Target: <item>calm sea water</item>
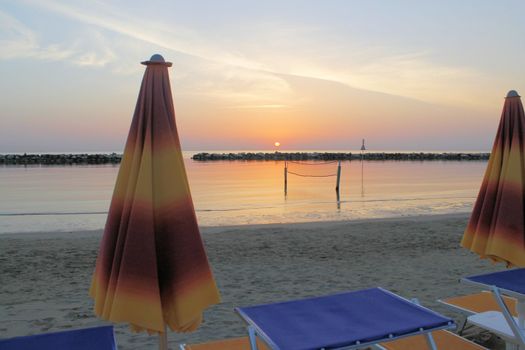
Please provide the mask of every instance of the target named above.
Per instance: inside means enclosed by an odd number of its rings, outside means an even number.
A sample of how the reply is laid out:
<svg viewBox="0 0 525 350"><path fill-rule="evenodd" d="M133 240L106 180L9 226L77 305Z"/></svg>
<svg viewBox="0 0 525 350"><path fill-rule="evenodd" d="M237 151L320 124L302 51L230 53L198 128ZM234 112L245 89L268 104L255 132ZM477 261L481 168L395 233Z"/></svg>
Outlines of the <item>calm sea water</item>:
<svg viewBox="0 0 525 350"><path fill-rule="evenodd" d="M269 161L231 162L227 161L209 162L196 162L187 157L186 164L192 194L200 225L207 226L297 222L388 217L469 212L472 208L487 162L446 162L434 161L412 162L403 161L365 162L355 161L342 163L339 202L335 190L336 177L319 177L337 173L337 163L318 165L289 164L289 171L318 177L305 177L288 174L288 194L284 196L284 162ZM0 166L0 233L21 232L86 230L103 228L119 166L105 166Z"/></svg>

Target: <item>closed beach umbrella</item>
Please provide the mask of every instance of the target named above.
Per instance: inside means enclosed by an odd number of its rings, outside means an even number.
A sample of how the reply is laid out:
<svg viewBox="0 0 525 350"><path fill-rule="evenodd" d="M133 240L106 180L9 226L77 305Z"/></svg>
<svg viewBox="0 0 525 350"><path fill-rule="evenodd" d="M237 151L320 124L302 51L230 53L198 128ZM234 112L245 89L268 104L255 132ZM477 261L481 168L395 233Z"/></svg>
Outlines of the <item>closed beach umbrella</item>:
<svg viewBox="0 0 525 350"><path fill-rule="evenodd" d="M201 324L203 309L219 302L219 294L207 258L199 232L184 165L176 125L168 72L171 63L167 62L159 55L153 55L149 61L143 62L147 67L144 75L118 175L98 256L90 290L90 294L94 300L96 315L108 321L129 323L134 330L161 334L165 340L166 325L174 331L183 332L195 330Z"/></svg>
<svg viewBox="0 0 525 350"><path fill-rule="evenodd" d="M472 214L461 243L462 246L478 254L482 257L505 263L509 266L525 267L525 116L520 97L516 91L510 91L506 97L499 126L485 174Z"/></svg>

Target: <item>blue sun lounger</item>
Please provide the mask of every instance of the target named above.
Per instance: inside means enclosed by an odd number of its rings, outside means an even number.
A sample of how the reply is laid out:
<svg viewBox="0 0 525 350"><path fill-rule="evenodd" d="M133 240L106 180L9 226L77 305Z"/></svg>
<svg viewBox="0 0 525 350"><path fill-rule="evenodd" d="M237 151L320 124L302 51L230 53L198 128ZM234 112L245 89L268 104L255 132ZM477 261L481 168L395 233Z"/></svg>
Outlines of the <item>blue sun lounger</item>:
<svg viewBox="0 0 525 350"><path fill-rule="evenodd" d="M525 268L520 268L478 275L462 278L462 282L475 285L484 288L490 288L495 299L502 312L492 311L483 312L468 317L468 322L495 333L504 339L507 343L515 344L521 348L525 348ZM513 317L508 307L503 300L502 294L517 298L517 303L516 308L518 317Z"/></svg>
<svg viewBox="0 0 525 350"><path fill-rule="evenodd" d="M450 319L416 304L382 288L374 288L326 296L269 304L237 308L235 309L248 325L248 332L252 350L257 350L256 337L262 339L272 350L357 349L414 335L426 335L430 349L437 350L430 332L438 330L455 328L454 322Z"/></svg>
<svg viewBox="0 0 525 350"><path fill-rule="evenodd" d="M117 349L112 326L97 327L56 332L5 339L0 340L0 350L115 350Z"/></svg>

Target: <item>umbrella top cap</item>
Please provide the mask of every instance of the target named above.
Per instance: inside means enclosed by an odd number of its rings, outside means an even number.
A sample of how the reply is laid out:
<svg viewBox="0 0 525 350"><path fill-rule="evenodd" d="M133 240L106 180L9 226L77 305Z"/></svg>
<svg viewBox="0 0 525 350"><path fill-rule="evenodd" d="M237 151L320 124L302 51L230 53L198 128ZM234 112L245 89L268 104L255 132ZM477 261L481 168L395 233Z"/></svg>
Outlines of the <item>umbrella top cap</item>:
<svg viewBox="0 0 525 350"><path fill-rule="evenodd" d="M507 96L507 98L512 97L519 97L521 96L517 93L518 92L514 90L510 90L507 94L506 98Z"/></svg>
<svg viewBox="0 0 525 350"><path fill-rule="evenodd" d="M141 64L146 65L163 65L169 67L173 66L171 62L166 62L161 54L156 54L152 55L149 61L145 61L141 62Z"/></svg>

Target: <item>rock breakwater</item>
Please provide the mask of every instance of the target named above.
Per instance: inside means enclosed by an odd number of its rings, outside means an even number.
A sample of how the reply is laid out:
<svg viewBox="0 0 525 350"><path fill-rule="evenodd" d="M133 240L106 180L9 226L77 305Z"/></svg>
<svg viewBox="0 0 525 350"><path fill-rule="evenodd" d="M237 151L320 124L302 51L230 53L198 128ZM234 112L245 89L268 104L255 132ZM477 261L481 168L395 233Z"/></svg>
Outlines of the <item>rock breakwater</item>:
<svg viewBox="0 0 525 350"><path fill-rule="evenodd" d="M110 154L8 154L0 155L0 164L15 165L79 165L102 164L120 164L122 156L121 154L112 153Z"/></svg>
<svg viewBox="0 0 525 350"><path fill-rule="evenodd" d="M490 153L396 153L364 153L362 156L361 153L319 152L279 152L269 153L259 152L257 153L244 152L240 153L196 153L191 159L199 161L236 160L244 161L255 160L316 160L320 161L341 160L376 160L381 161L386 160L409 161L438 160L463 161L481 161L489 159Z"/></svg>
<svg viewBox="0 0 525 350"><path fill-rule="evenodd" d="M489 159L490 153L371 153L352 153L330 152L241 152L239 153L200 153L194 154L191 158L196 161L221 161L225 160L236 161L280 161L284 160L311 161L354 160L360 160L362 156L364 160L375 161L384 161L388 160L401 161L485 161ZM112 153L109 154L0 154L0 164L7 165L84 165L107 164L119 164L122 158L122 154Z"/></svg>

